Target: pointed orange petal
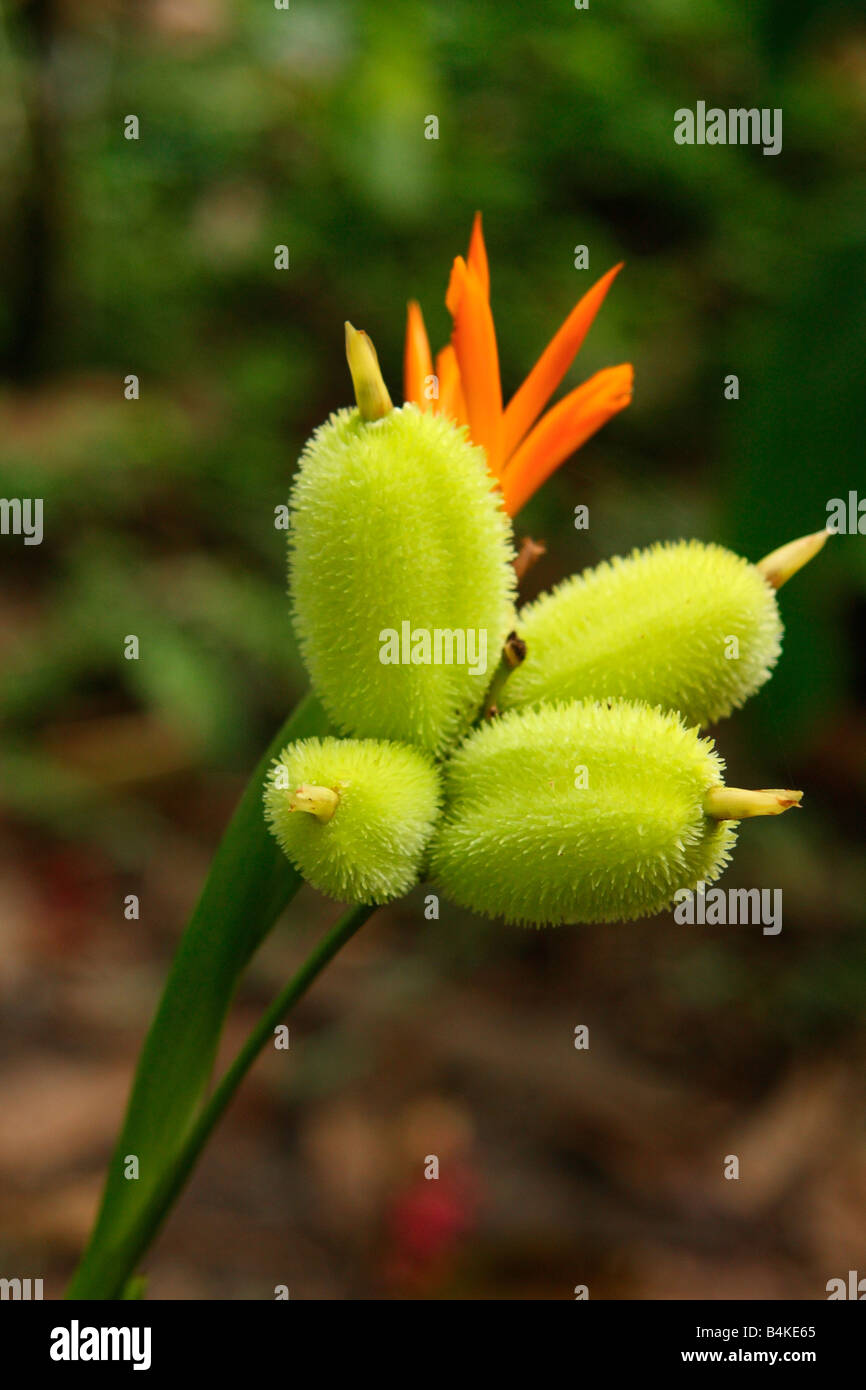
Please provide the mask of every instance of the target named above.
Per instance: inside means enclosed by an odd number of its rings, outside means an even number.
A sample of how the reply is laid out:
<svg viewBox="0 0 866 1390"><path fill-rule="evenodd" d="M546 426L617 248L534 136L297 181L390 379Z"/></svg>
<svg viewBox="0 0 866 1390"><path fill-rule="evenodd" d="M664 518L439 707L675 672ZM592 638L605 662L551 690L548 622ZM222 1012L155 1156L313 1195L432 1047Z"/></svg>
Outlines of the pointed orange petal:
<svg viewBox="0 0 866 1390"><path fill-rule="evenodd" d="M467 264L461 256L456 256L453 262L445 297L446 307L452 318L456 317L458 307L464 291L467 268Z"/></svg>
<svg viewBox="0 0 866 1390"><path fill-rule="evenodd" d="M462 425L468 425L468 418L460 378L456 355L452 346L448 345L437 354L435 368L439 384L439 397L435 413L440 413Z"/></svg>
<svg viewBox="0 0 866 1390"><path fill-rule="evenodd" d="M502 404L498 356L494 325L489 303L477 272L466 264L462 257L457 257L454 263L445 302L454 320L452 339L458 365L472 441L486 450L490 472L497 475Z"/></svg>
<svg viewBox="0 0 866 1390"><path fill-rule="evenodd" d="M633 369L629 363L602 370L569 394L546 414L531 432L507 465L502 476L502 488L506 509L512 517L561 463L581 446L616 413L628 405L632 397Z"/></svg>
<svg viewBox="0 0 866 1390"><path fill-rule="evenodd" d="M404 401L416 403L423 411L433 408L433 402L425 398L425 381L433 372L432 356L420 306L415 300L408 303L406 336L404 354Z"/></svg>
<svg viewBox="0 0 866 1390"><path fill-rule="evenodd" d="M503 415L501 447L503 459L508 460L547 403L577 354L614 278L622 267L621 263L612 268L580 299L509 403Z"/></svg>
<svg viewBox="0 0 866 1390"><path fill-rule="evenodd" d="M467 264L474 270L478 277L485 295L489 300L490 286L489 264L483 234L481 213L477 212L474 220L467 259Z"/></svg>

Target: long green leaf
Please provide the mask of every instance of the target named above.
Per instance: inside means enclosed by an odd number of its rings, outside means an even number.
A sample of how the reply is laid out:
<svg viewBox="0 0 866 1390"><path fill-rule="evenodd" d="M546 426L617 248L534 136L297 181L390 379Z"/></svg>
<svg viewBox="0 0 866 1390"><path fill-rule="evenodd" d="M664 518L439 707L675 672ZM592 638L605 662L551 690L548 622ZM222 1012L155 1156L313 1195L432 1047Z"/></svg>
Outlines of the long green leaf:
<svg viewBox="0 0 866 1390"><path fill-rule="evenodd" d="M267 1044L273 1041L274 1029L315 981L325 967L377 909L372 905L353 905L320 939L309 956L256 1023L244 1044L200 1109L180 1151L145 1207L138 1210L135 1225L127 1228L121 1253L127 1282L118 1276L124 1299L144 1298L146 1281L133 1275L132 1271L148 1247L185 1186L209 1138L255 1060Z"/></svg>
<svg viewBox="0 0 866 1390"><path fill-rule="evenodd" d="M210 1078L223 1024L238 981L255 951L302 882L268 832L262 813L262 788L269 764L287 742L327 731L326 716L313 696L307 696L278 732L252 776L217 851L200 898L179 945L157 1011L142 1050L123 1127L110 1164L100 1212L87 1249L66 1293L69 1298L109 1299L121 1297L126 1280L130 1243L174 1162L199 1111ZM127 1177L130 1156L138 1159L138 1177Z"/></svg>

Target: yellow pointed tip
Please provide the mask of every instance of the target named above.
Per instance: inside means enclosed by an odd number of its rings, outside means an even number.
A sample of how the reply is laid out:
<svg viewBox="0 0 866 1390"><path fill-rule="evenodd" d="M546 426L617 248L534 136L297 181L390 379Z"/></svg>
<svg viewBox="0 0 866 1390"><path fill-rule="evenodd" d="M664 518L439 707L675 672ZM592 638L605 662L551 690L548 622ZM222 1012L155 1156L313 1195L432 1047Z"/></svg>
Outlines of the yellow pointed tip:
<svg viewBox="0 0 866 1390"><path fill-rule="evenodd" d="M345 326L346 356L352 378L358 410L365 421L374 421L384 417L394 408L382 375L374 345L366 333L353 327L347 320Z"/></svg>
<svg viewBox="0 0 866 1390"><path fill-rule="evenodd" d="M777 590L810 561L822 549L832 532L827 529L798 538L780 547L769 554L757 563L756 567L770 586Z"/></svg>
<svg viewBox="0 0 866 1390"><path fill-rule="evenodd" d="M340 797L336 789L302 783L292 795L290 811L302 811L312 815L323 823L330 821L339 805Z"/></svg>
<svg viewBox="0 0 866 1390"><path fill-rule="evenodd" d="M786 789L749 790L719 785L712 788L707 792L703 803L705 814L714 820L741 820L761 816L779 815L790 809L800 806L803 795L801 791Z"/></svg>

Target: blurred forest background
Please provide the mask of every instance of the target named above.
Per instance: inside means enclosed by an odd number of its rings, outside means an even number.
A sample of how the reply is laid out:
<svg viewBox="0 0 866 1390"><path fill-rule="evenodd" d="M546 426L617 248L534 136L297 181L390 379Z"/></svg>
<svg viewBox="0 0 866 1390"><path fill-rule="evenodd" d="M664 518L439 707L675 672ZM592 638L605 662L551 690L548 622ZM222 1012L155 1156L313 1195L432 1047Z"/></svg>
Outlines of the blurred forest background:
<svg viewBox="0 0 866 1390"><path fill-rule="evenodd" d="M247 772L304 686L285 600L285 535L272 525L305 436L350 394L342 343L344 318L370 331L397 399L406 298L419 297L436 347L446 342L445 283L478 207L484 212L504 385L510 395L577 298L617 259L627 261L566 385L620 360L635 363L635 401L559 473L521 515L518 529L548 542L527 594L612 553L667 536L718 539L752 558L825 523L828 500L866 486L863 466L866 20L854 2L623 0L577 12L569 0L428 3L370 0L136 0L3 0L0 39L0 495L44 498L45 542L0 537L0 810L0 1274L46 1278L46 1296L57 1297L85 1241L139 1046L179 934ZM725 884L783 889L784 929L678 926L670 920L533 933L467 918L443 902L440 921L424 920L422 891L372 920L293 1018L291 1052L265 1056L217 1133L201 1168L145 1265L153 1298L270 1298L281 1283L297 1298L570 1298L579 1283L595 1298L825 1297L826 1280L866 1266L866 700L866 536L839 536L780 596L788 637L774 681L717 735L735 784L803 786L804 812L748 828ZM232 1016L227 1045L236 1043L335 909L306 889L255 961ZM672 113L694 104L783 108L784 148L676 146ZM741 1181L723 1180L724 1157L739 1154ZM441 1181L423 1180L424 1156L436 1153ZM576 503L590 506L589 531L573 529ZM141 659L124 660L125 635L139 635ZM590 1051L574 1050L576 1025L590 1026ZM128 893L140 895L140 921L123 917ZM723 398L726 374L739 375L740 400ZM127 374L140 377L140 400L123 399ZM275 245L289 246L290 269L274 269ZM574 269L577 244L590 247L589 271ZM139 116L140 139L124 139L126 115ZM423 138L427 115L439 116L439 141Z"/></svg>

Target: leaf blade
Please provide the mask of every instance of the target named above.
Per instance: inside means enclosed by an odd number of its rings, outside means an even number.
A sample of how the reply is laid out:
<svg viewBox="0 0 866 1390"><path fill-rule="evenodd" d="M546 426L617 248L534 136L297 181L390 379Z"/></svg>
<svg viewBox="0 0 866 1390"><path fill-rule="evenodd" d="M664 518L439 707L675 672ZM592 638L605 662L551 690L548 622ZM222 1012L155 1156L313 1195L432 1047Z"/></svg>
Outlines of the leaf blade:
<svg viewBox="0 0 866 1390"><path fill-rule="evenodd" d="M284 746L295 739L328 732L327 718L313 695L306 696L278 731L253 773L218 848L199 899L178 946L160 1001L141 1052L124 1121L109 1167L100 1210L87 1248L66 1293L69 1298L117 1298L125 1285L124 1242L140 1222L197 1113L210 1078L223 1024L236 988L248 962L302 882L269 833L262 812L262 785L271 761ZM138 1158L138 1179L126 1179L123 1169L129 1156Z"/></svg>

